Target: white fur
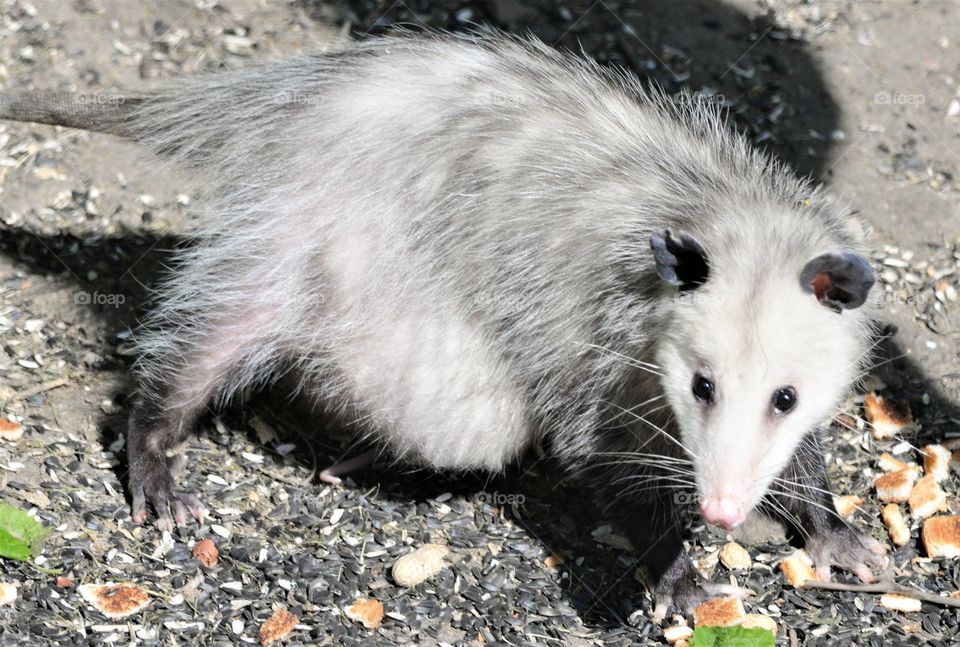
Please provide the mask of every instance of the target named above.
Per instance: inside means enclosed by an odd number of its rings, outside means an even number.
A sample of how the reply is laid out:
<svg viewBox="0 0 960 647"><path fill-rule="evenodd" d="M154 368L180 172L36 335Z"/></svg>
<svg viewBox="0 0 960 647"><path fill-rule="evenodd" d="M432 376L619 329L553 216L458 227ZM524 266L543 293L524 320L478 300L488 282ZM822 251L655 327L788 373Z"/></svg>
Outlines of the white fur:
<svg viewBox="0 0 960 647"><path fill-rule="evenodd" d="M545 434L573 467L592 460L601 449L643 447L655 432L622 412L665 392L705 492L733 489L753 504L806 432L828 413L857 371L870 325L867 310L837 314L824 309L798 286L799 269L815 255L861 244L843 209L729 132L712 110L645 91L636 79L554 51L539 43L491 37L374 39L337 53L178 82L149 95L135 116L135 135L160 153L192 168L213 207L198 227L199 246L183 254L181 267L166 284L161 306L140 342L145 386L174 383L180 398L204 397L211 384L197 384L189 375L214 375L224 397L251 383L263 382L292 362L305 377L302 387L332 409L350 413L402 455L440 467L498 469L517 456L532 439ZM654 277L648 237L666 228L690 232L706 246L713 273L692 304L681 305ZM721 402L706 420L689 393L692 376L698 369L716 375ZM799 388L799 410L776 422L766 415L773 390L786 383ZM659 363L662 381L635 361ZM254 329L229 323L246 319L256 312ZM223 375L223 352L232 356L230 374ZM670 415L648 418L671 429Z"/></svg>

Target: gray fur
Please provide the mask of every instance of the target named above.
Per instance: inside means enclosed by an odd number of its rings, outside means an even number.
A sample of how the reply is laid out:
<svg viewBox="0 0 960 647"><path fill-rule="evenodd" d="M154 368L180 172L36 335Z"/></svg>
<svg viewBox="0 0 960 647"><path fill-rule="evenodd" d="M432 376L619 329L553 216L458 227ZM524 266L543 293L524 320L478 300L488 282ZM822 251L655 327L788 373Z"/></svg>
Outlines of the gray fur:
<svg viewBox="0 0 960 647"><path fill-rule="evenodd" d="M683 456L680 444L693 456L698 479L723 461L737 427L719 428L684 399L694 367L685 353L707 328L732 359L712 370L729 376L739 361L751 366L776 345L776 317L799 316L823 360L825 390L812 406L801 390L802 427L784 430L773 466L783 466L805 433L826 414L858 371L871 327L871 306L838 314L817 306L796 280L807 261L830 251L863 251L858 229L839 204L727 130L713 108L644 89L637 79L530 41L501 37L379 37L330 53L171 82L145 94L123 118L124 133L191 171L210 206L195 232L200 244L185 251L162 291L162 303L139 338L139 369L148 406L134 416L133 461L160 464L203 404L293 369L303 376L300 387L329 409L348 415L403 457L442 468L502 469L536 438L544 438L574 471L593 469L615 496L640 493L617 481L634 477L644 461L621 461L603 470L601 457L621 453ZM706 249L711 275L689 303L658 279L649 241L666 230L688 234ZM717 405L763 411L770 391L721 393ZM1 116L30 119L29 109L0 100ZM805 378L814 370L795 362L786 368ZM761 434L744 422L744 442ZM737 418L718 409L713 421Z"/></svg>

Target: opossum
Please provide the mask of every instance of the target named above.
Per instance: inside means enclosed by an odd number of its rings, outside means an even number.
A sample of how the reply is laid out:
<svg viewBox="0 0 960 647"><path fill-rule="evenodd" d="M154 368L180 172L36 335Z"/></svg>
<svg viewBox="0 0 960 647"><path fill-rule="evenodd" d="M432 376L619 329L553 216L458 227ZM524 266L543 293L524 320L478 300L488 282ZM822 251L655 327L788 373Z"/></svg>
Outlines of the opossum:
<svg viewBox="0 0 960 647"><path fill-rule="evenodd" d="M161 291L161 303L138 337L139 394L127 430L133 519L145 520L148 500L163 528L204 515L201 503L174 481L177 453L205 405L296 370L299 390L406 459L442 470L502 470L538 441L588 485L625 529L656 582L656 620L673 604L684 610L724 588L701 577L682 549L679 507L687 497L699 500L704 519L731 529L762 504L798 524L822 578L839 566L869 581L885 561L881 544L854 531L834 514L818 434L864 367L877 314L863 231L846 207L730 131L715 106L650 89L628 71L610 69L527 37L429 35L376 37L323 53L177 80L132 96L112 97L8 90L0 95L0 118L82 127L128 137L193 174L209 208Z"/></svg>

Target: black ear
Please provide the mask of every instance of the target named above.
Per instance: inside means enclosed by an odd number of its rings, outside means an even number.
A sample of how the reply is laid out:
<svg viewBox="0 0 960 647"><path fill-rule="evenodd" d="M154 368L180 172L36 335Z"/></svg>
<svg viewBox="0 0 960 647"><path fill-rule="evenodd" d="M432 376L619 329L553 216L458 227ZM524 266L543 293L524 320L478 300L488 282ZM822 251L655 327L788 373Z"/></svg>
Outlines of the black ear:
<svg viewBox="0 0 960 647"><path fill-rule="evenodd" d="M815 295L820 304L839 312L844 309L854 309L863 305L874 282L874 274L869 262L860 255L850 252L830 252L814 258L807 263L800 274L800 283L804 291Z"/></svg>
<svg viewBox="0 0 960 647"><path fill-rule="evenodd" d="M650 245L653 252L657 274L664 281L672 285L679 286L681 290L691 290L706 282L709 274L709 269L705 251L700 243L693 237L682 232L676 238L669 229L661 233L656 233L651 236Z"/></svg>

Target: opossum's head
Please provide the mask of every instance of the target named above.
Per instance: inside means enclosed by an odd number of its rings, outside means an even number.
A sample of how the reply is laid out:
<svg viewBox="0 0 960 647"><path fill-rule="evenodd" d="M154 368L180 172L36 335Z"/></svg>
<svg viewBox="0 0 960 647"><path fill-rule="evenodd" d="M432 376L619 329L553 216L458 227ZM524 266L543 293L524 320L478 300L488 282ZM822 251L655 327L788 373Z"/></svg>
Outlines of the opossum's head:
<svg viewBox="0 0 960 647"><path fill-rule="evenodd" d="M692 460L703 517L730 529L743 521L783 471L806 434L830 415L859 371L868 327L864 305L874 278L867 260L852 251L837 249L798 255L755 247L756 261L743 258L743 246L727 246L711 255L693 236L665 232L650 239L660 279L680 289L669 304L667 330L658 342L657 358L666 395L680 431L680 441Z"/></svg>

